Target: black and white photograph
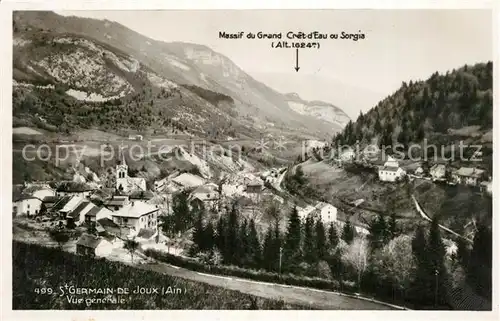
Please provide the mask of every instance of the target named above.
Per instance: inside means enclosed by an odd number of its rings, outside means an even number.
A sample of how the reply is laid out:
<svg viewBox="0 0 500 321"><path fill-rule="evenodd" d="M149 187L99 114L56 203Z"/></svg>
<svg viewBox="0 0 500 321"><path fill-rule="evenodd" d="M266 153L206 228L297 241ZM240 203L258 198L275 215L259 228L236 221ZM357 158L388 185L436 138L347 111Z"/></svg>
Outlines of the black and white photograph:
<svg viewBox="0 0 500 321"><path fill-rule="evenodd" d="M493 289L493 182L494 18L492 9L452 9L100 10L76 10L13 10L12 17L12 52L11 87L3 91L12 97L12 184L12 214L3 216L12 222L12 257L2 264L12 266L12 310L278 310L495 311Z"/></svg>

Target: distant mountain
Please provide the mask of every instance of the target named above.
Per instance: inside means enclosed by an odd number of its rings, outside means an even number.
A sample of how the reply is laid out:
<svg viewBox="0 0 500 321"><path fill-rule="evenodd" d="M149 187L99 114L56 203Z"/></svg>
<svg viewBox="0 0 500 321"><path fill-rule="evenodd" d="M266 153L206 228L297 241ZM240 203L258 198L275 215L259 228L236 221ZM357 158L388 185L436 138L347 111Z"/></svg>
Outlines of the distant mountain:
<svg viewBox="0 0 500 321"><path fill-rule="evenodd" d="M52 12L30 11L14 13L14 63L14 125L35 125L57 130L79 127L87 128L94 127L107 130L150 129L161 131L165 126L174 124L177 129L201 134L206 133L214 127L223 128L232 135L253 136L264 130L276 130L311 136L323 136L343 129L341 124L318 118L314 113L301 113L290 107L287 97L251 77L237 66L228 58L202 45L177 42L165 43L148 38L115 22L75 17L63 17Z"/></svg>
<svg viewBox="0 0 500 321"><path fill-rule="evenodd" d="M258 80L261 81L280 92L286 93L289 92L297 92L303 100L317 100L327 102L342 109L351 119L356 118L360 111L366 112L380 101L387 93L381 93L373 91L369 88L365 88L355 85L348 84L337 79L319 73L313 74L308 74L301 69L298 73L293 72L293 76L285 73L263 72L256 72L251 74Z"/></svg>
<svg viewBox="0 0 500 321"><path fill-rule="evenodd" d="M334 124L343 128L348 123L350 119L343 110L329 103L321 101L308 101L301 99L297 93L289 93L285 94L289 107L299 114L311 116Z"/></svg>

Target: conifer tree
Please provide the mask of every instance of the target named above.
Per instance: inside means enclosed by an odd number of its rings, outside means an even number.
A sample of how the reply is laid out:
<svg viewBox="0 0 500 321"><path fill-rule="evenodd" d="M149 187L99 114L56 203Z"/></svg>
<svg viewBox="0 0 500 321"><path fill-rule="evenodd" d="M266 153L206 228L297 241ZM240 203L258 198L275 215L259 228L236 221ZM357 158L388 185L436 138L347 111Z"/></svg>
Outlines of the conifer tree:
<svg viewBox="0 0 500 321"><path fill-rule="evenodd" d="M319 220L316 223L315 231L316 247L316 251L318 259L319 260L324 260L326 257L328 252L327 251L327 238L325 228L323 223L321 219L317 219Z"/></svg>
<svg viewBox="0 0 500 321"><path fill-rule="evenodd" d="M270 226L267 231L264 241L263 248L263 256L262 267L267 270L269 271L273 271L274 264L275 260L273 246L274 248L274 245L273 228Z"/></svg>
<svg viewBox="0 0 500 321"><path fill-rule="evenodd" d="M294 264L300 263L301 251L301 224L299 214L296 206L294 206L290 215L283 248L283 259L287 268Z"/></svg>
<svg viewBox="0 0 500 321"><path fill-rule="evenodd" d="M342 238L347 244L351 243L354 238L355 234L354 228L351 223L350 220L347 220L347 221L344 225L342 232Z"/></svg>
<svg viewBox="0 0 500 321"><path fill-rule="evenodd" d="M242 223L240 228L239 239L239 248L237 253L239 258L239 263L243 266L245 266L249 264L250 260L249 255L248 257L249 249L248 238L247 221L245 218Z"/></svg>
<svg viewBox="0 0 500 321"><path fill-rule="evenodd" d="M492 297L492 238L491 229L482 223L479 223L477 231L474 236L473 245L470 255L469 265L467 271L467 280L469 285L475 289L476 293L490 301Z"/></svg>
<svg viewBox="0 0 500 321"><path fill-rule="evenodd" d="M331 249L333 249L337 247L339 240L337 229L334 224L335 223L331 222L330 225L328 233L329 245Z"/></svg>
<svg viewBox="0 0 500 321"><path fill-rule="evenodd" d="M233 204L229 214L227 226L225 233L226 234L225 243L224 262L227 264L238 264L238 251L240 247L239 240L238 212L235 204Z"/></svg>
<svg viewBox="0 0 500 321"><path fill-rule="evenodd" d="M434 291L434 300L437 305L438 306L447 304L447 297L448 277L445 265L445 256L446 252L439 227L437 215L434 215L432 219L427 246L426 254L430 263L429 279L431 279L431 287Z"/></svg>
<svg viewBox="0 0 500 321"><path fill-rule="evenodd" d="M250 266L256 268L260 266L261 265L262 257L262 253L261 246L255 224L255 222L252 218L249 225L248 242L249 249L248 247L248 255L250 259Z"/></svg>
<svg viewBox="0 0 500 321"><path fill-rule="evenodd" d="M313 263L317 261L316 245L314 233L314 219L310 214L306 219L304 227L304 237L303 246L304 260L308 263Z"/></svg>

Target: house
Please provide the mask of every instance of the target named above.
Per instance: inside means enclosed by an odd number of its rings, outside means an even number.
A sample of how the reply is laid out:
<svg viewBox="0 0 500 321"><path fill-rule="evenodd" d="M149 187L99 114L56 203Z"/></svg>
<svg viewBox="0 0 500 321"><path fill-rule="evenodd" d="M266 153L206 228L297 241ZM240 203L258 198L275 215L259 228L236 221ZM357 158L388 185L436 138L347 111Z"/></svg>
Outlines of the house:
<svg viewBox="0 0 500 321"><path fill-rule="evenodd" d="M206 184L205 183L204 179L197 175L196 175L189 173L184 173L172 179L174 186L180 189L192 188L200 186L204 184Z"/></svg>
<svg viewBox="0 0 500 321"><path fill-rule="evenodd" d="M84 197L79 195L74 195L76 196L71 196L69 200L66 202L62 208L58 210L59 215L60 213L61 218L66 219L68 214L75 210L85 199Z"/></svg>
<svg viewBox="0 0 500 321"><path fill-rule="evenodd" d="M85 213L85 222L88 224L94 223L101 219L106 218L111 218L113 212L108 209L104 207L93 206L90 210Z"/></svg>
<svg viewBox="0 0 500 321"><path fill-rule="evenodd" d="M414 171L414 175L416 176L420 176L419 177L423 176L424 172L424 169L420 166Z"/></svg>
<svg viewBox="0 0 500 321"><path fill-rule="evenodd" d="M346 223L349 221L354 228L357 234L361 236L365 236L369 234L370 234L368 227L368 225L361 220L359 215L354 214L352 215L347 216L344 212L340 211L338 211L336 224L339 228L339 233L342 233L342 230Z"/></svg>
<svg viewBox="0 0 500 321"><path fill-rule="evenodd" d="M157 229L157 219L159 208L153 205L149 204L142 201L133 201L126 205L122 208L115 212L112 212L111 214L113 222L121 226L129 227L136 233L140 231L140 229L147 228Z"/></svg>
<svg viewBox="0 0 500 321"><path fill-rule="evenodd" d="M72 211L66 215L66 219L69 223L70 219L75 225L79 225L83 223L85 220L85 214L93 208L96 207L94 204L89 201L83 201Z"/></svg>
<svg viewBox="0 0 500 321"><path fill-rule="evenodd" d="M323 202L319 202L314 208L313 215L314 215L321 219L324 223L329 223L338 221L337 220L337 208L330 204Z"/></svg>
<svg viewBox="0 0 500 321"><path fill-rule="evenodd" d="M217 185L203 185L198 187L191 193L190 197L190 201L195 202L197 201L203 204L204 208L217 210L216 209L219 198L219 194L217 191Z"/></svg>
<svg viewBox="0 0 500 321"><path fill-rule="evenodd" d="M93 235L87 234L83 234L78 240L76 244L76 250L77 254L89 256L94 257L105 257L109 255L112 251L113 247L111 243L105 239L101 237L97 237Z"/></svg>
<svg viewBox="0 0 500 321"><path fill-rule="evenodd" d="M486 171L478 168L462 167L452 173L452 178L456 183L461 184L472 186L478 186L480 182L484 180L486 175Z"/></svg>
<svg viewBox="0 0 500 321"><path fill-rule="evenodd" d="M112 198L107 200L104 204L105 207L113 211L116 211L123 207L129 203L129 196L125 196L115 195Z"/></svg>
<svg viewBox="0 0 500 321"><path fill-rule="evenodd" d="M492 181L484 181L480 183L480 188L482 192L486 192L487 194L492 195Z"/></svg>
<svg viewBox="0 0 500 321"><path fill-rule="evenodd" d="M378 174L379 178L381 181L385 181L394 182L400 179L406 174L404 170L399 166L399 162L390 156L389 156L387 161L386 161L382 167L379 167Z"/></svg>
<svg viewBox="0 0 500 321"><path fill-rule="evenodd" d="M256 180L252 180L247 183L246 182L246 186L245 191L248 193L258 193L262 192L263 188L263 184L261 180L254 179Z"/></svg>
<svg viewBox="0 0 500 321"><path fill-rule="evenodd" d="M348 148L339 152L339 160L343 162L349 162L354 160L356 156L355 152L350 148Z"/></svg>
<svg viewBox="0 0 500 321"><path fill-rule="evenodd" d="M96 221L96 225L95 225L97 233L101 236L105 235L110 236L110 235L120 237L121 239L122 235L127 235L129 234L129 230L120 228L119 224L114 223L112 219L107 217L100 219Z"/></svg>
<svg viewBox="0 0 500 321"><path fill-rule="evenodd" d="M430 168L429 172L431 176L433 181L440 180L444 180L446 175L446 165L442 164L435 164Z"/></svg>
<svg viewBox="0 0 500 321"><path fill-rule="evenodd" d="M42 203L45 207L48 213L49 212L50 212L55 204L60 200L60 198L56 196L47 196L42 199Z"/></svg>
<svg viewBox="0 0 500 321"><path fill-rule="evenodd" d="M33 215L37 215L40 211L42 203L42 200L36 197L29 195L22 194L20 195L15 195L13 198L13 213L15 216L22 215L26 215L28 216Z"/></svg>

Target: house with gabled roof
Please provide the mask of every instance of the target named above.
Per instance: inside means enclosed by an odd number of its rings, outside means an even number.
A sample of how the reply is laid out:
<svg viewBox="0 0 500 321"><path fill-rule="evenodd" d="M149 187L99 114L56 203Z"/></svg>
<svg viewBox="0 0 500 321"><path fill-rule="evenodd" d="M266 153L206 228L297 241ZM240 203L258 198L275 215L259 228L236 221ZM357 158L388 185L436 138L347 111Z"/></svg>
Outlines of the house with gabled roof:
<svg viewBox="0 0 500 321"><path fill-rule="evenodd" d="M21 215L25 215L29 216L33 215L37 215L40 211L42 203L42 200L36 197L30 195L24 194L19 194L17 195L13 195L13 214L16 216Z"/></svg>
<svg viewBox="0 0 500 321"><path fill-rule="evenodd" d="M137 233L142 229L146 228L157 229L157 218L159 210L158 207L141 201L133 201L128 204L119 210L111 213L112 218L113 222L121 226L127 227L131 229L133 233Z"/></svg>
<svg viewBox="0 0 500 321"><path fill-rule="evenodd" d="M83 234L78 240L76 244L76 250L77 254L93 257L105 257L109 255L112 251L113 247L111 243L104 238L88 234Z"/></svg>
<svg viewBox="0 0 500 321"><path fill-rule="evenodd" d="M472 186L478 186L481 181L485 180L486 176L486 171L482 169L476 168L464 167L459 168L459 169L452 172L452 178L456 183L461 184Z"/></svg>
<svg viewBox="0 0 500 321"><path fill-rule="evenodd" d="M406 173L399 165L399 163L397 160L390 156L388 156L388 158L386 162L385 162L383 166L379 167L378 174L380 180L383 181L394 182L402 178Z"/></svg>

